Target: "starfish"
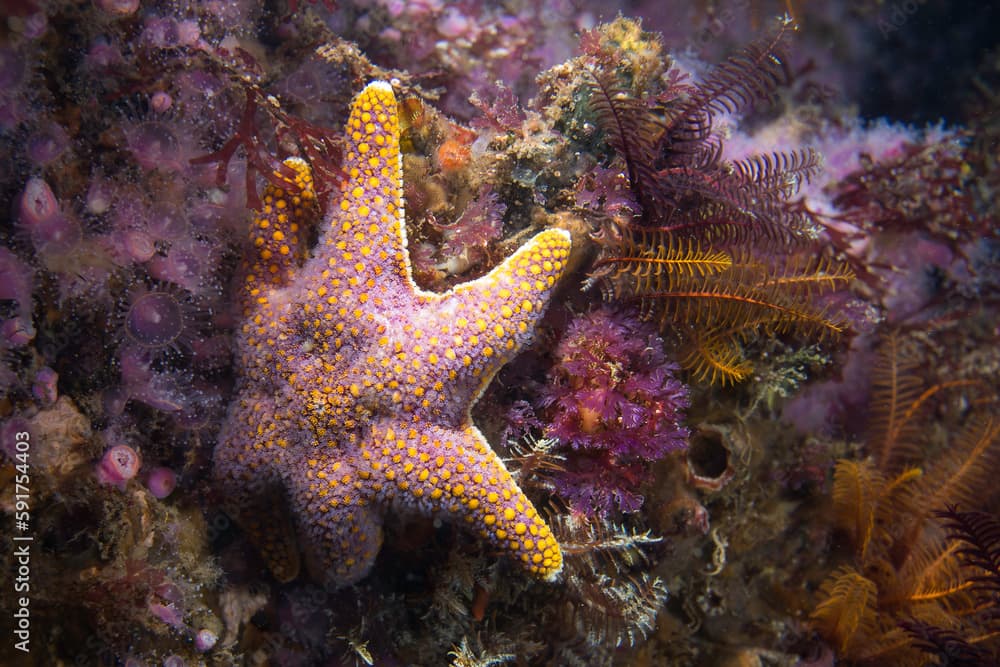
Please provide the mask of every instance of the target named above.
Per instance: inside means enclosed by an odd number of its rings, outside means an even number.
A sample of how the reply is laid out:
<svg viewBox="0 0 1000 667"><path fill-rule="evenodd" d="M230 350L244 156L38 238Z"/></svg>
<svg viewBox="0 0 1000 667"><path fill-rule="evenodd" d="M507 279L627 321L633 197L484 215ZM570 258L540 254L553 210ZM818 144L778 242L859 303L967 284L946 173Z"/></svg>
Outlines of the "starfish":
<svg viewBox="0 0 1000 667"><path fill-rule="evenodd" d="M254 542L277 579L285 582L299 575L301 546L308 572L334 588L354 583L368 574L381 547L383 518L389 510L439 517L465 527L538 578L552 581L562 569L562 556L555 536L471 420L470 410L497 372L530 338L567 263L571 245L569 233L554 228L540 232L487 275L439 294L422 290L414 284L408 255L402 195L403 178L396 101L390 84L373 81L354 99L345 132L345 186L327 219L310 258L304 248L304 221L318 210L308 165L294 157L285 162L287 189L269 185L254 223L242 287L244 321L238 336L238 394L231 407L214 456L216 480L230 512Z"/></svg>

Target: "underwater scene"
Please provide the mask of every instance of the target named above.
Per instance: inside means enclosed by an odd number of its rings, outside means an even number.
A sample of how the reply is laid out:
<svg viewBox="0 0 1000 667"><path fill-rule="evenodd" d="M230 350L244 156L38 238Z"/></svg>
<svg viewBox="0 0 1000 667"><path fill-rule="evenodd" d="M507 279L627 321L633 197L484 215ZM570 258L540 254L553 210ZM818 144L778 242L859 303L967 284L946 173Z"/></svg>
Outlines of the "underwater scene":
<svg viewBox="0 0 1000 667"><path fill-rule="evenodd" d="M620 667L1000 666L1000 4L924 0L618 0L504 0L0 0L0 665L15 667Z"/></svg>

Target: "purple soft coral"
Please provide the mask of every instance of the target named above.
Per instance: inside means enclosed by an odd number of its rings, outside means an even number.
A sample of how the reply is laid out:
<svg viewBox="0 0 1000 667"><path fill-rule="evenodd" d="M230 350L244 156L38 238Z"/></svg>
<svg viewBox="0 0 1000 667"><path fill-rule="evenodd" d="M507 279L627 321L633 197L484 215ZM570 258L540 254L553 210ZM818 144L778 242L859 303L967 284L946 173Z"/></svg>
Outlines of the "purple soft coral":
<svg viewBox="0 0 1000 667"><path fill-rule="evenodd" d="M644 463L660 459L668 453L685 447L689 431L679 424L689 402L686 386L674 377L679 367L665 358L661 340L653 328L629 314L605 308L581 317L571 324L556 351L557 359L543 403L551 415L548 435L578 451L567 459L566 470L555 479L556 488L577 510L606 515L615 506L624 511L637 511L642 501L636 490L646 476Z"/></svg>

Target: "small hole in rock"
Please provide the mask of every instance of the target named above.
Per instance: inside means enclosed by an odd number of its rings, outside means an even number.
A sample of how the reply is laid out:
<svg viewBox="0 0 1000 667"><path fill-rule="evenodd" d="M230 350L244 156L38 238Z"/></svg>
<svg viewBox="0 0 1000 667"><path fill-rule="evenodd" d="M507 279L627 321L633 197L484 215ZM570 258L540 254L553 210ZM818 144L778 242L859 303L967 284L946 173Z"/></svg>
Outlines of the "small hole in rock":
<svg viewBox="0 0 1000 667"><path fill-rule="evenodd" d="M728 457L729 453L723 442L723 435L717 431L706 431L695 434L691 441L688 453L688 458L692 472L699 477L710 479L714 479L723 475L728 468Z"/></svg>

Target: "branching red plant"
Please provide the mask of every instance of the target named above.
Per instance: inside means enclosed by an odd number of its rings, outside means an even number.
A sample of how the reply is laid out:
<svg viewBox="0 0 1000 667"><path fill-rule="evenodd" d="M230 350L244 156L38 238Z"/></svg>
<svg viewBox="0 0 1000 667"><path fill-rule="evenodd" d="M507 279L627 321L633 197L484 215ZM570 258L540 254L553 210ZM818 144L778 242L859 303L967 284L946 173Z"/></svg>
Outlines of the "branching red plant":
<svg viewBox="0 0 1000 667"><path fill-rule="evenodd" d="M243 148L247 163L245 175L248 208L258 209L260 204L255 178L258 173L274 185L286 189L294 180L295 173L281 161L293 152L288 148L295 145L312 167L318 197L323 201L328 194L339 188L345 177L340 167L341 153L339 133L286 113L256 85L246 85L245 90L245 103L235 133L218 150L191 160L191 164L216 164L216 182L221 187L226 183L229 164L239 149ZM261 128L257 122L261 111L273 122L277 150L272 152L261 138Z"/></svg>

